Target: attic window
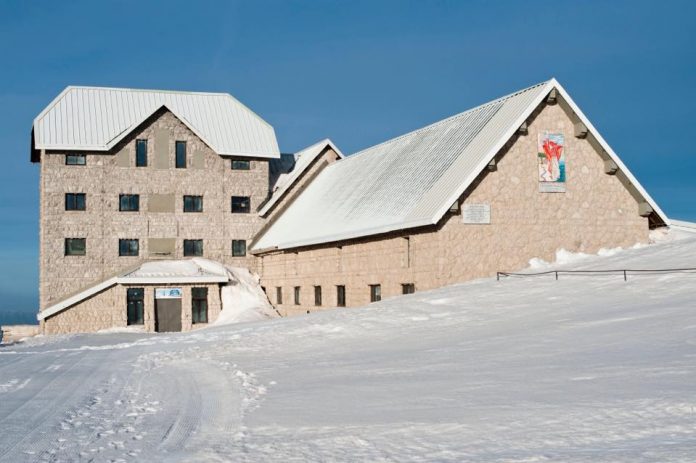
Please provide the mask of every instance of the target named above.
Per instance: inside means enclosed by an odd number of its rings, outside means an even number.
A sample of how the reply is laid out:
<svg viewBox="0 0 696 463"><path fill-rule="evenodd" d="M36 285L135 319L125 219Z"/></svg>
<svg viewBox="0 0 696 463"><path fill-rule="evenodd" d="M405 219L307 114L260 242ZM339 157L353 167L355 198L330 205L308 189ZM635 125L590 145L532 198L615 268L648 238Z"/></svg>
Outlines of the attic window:
<svg viewBox="0 0 696 463"><path fill-rule="evenodd" d="M78 165L82 166L86 165L86 155L84 154L66 154L65 159L65 164L68 165Z"/></svg>
<svg viewBox="0 0 696 463"><path fill-rule="evenodd" d="M147 167L147 139L137 139L136 142L136 167Z"/></svg>

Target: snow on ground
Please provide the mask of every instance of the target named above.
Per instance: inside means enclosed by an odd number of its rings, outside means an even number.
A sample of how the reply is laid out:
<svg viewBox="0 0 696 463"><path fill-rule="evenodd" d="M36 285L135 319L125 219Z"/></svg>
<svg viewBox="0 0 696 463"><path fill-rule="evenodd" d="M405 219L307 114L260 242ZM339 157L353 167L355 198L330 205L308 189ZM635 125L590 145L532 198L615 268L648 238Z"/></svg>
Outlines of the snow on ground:
<svg viewBox="0 0 696 463"><path fill-rule="evenodd" d="M0 349L0 461L515 461L519 462L694 461L696 444L696 273L631 276L576 276L486 279L388 300L364 308L327 311L306 316L224 326L176 334L115 333L37 338ZM572 264L553 264L550 268L645 268L696 267L696 236L603 256L587 257Z"/></svg>

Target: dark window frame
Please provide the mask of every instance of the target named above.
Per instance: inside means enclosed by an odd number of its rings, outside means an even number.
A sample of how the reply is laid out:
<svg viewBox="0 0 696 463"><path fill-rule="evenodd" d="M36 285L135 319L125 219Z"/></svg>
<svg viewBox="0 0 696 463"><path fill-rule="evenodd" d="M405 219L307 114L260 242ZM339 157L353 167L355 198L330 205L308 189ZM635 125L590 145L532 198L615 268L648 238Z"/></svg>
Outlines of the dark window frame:
<svg viewBox="0 0 696 463"><path fill-rule="evenodd" d="M139 256L139 239L134 239L126 238L124 239L119 239L119 257L135 257ZM133 251L133 244L136 244Z"/></svg>
<svg viewBox="0 0 696 463"><path fill-rule="evenodd" d="M119 212L139 212L139 194L119 194ZM123 200L127 200L127 208L124 208Z"/></svg>
<svg viewBox="0 0 696 463"><path fill-rule="evenodd" d="M231 169L234 170L238 170L247 171L251 170L251 162L250 160L238 159L232 159L231 162Z"/></svg>
<svg viewBox="0 0 696 463"><path fill-rule="evenodd" d="M187 168L187 141L177 140L175 143L175 168L179 169L183 169ZM183 151L180 152L179 147L183 146Z"/></svg>
<svg viewBox="0 0 696 463"><path fill-rule="evenodd" d="M295 286L294 289L294 304L297 305L301 305L301 295L300 290L301 292L301 287L299 286Z"/></svg>
<svg viewBox="0 0 696 463"><path fill-rule="evenodd" d="M65 211L86 211L86 193L65 193ZM79 200L81 197L81 201Z"/></svg>
<svg viewBox="0 0 696 463"><path fill-rule="evenodd" d="M336 295L337 299L336 298L337 307L346 307L346 289L345 285L336 285L336 291L337 291Z"/></svg>
<svg viewBox="0 0 696 463"><path fill-rule="evenodd" d="M203 195L183 195L183 212L190 213L188 212L199 213L203 212ZM187 201L189 206L187 209Z"/></svg>
<svg viewBox="0 0 696 463"><path fill-rule="evenodd" d="M127 288L127 325L144 325L144 288Z"/></svg>
<svg viewBox="0 0 696 463"><path fill-rule="evenodd" d="M411 294L415 293L415 284L413 283L403 283L401 284L402 288L402 294L404 295Z"/></svg>
<svg viewBox="0 0 696 463"><path fill-rule="evenodd" d="M203 239L183 239L183 253L184 257L199 257L203 256L204 249L203 244ZM197 249L196 244L200 242L200 251Z"/></svg>
<svg viewBox="0 0 696 463"><path fill-rule="evenodd" d="M283 303L283 294L282 287L276 287L276 302L278 305L282 305Z"/></svg>
<svg viewBox="0 0 696 463"><path fill-rule="evenodd" d="M235 257L246 257L247 253L247 249L246 240L232 240L232 256ZM236 244L242 246L242 249L236 249L235 246Z"/></svg>
<svg viewBox="0 0 696 463"><path fill-rule="evenodd" d="M148 139L136 139L135 144L135 163L136 167L148 167ZM140 146L144 146L144 153L142 153L142 160L141 158L141 154L139 151Z"/></svg>
<svg viewBox="0 0 696 463"><path fill-rule="evenodd" d="M231 196L231 213L251 213L251 202L249 196ZM237 207L235 211L235 200L237 200Z"/></svg>
<svg viewBox="0 0 696 463"><path fill-rule="evenodd" d="M86 256L86 238L65 238L64 243L64 256ZM82 251L75 251L70 243L75 242L79 242L82 241Z"/></svg>
<svg viewBox="0 0 696 463"><path fill-rule="evenodd" d="M314 288L314 302L315 306L322 306L322 287L319 285L315 285Z"/></svg>
<svg viewBox="0 0 696 463"><path fill-rule="evenodd" d="M192 319L192 324L208 323L208 288L204 287L193 287L191 290L191 297Z"/></svg>
<svg viewBox="0 0 696 463"><path fill-rule="evenodd" d="M65 154L65 165L76 166L86 166L86 154L69 153L71 154ZM77 162L70 162L70 159L74 160ZM79 159L83 160L80 162L76 161L76 160L80 160Z"/></svg>
<svg viewBox="0 0 696 463"><path fill-rule="evenodd" d="M369 284L370 290L370 302L377 302L381 301L381 284L371 284L370 286Z"/></svg>

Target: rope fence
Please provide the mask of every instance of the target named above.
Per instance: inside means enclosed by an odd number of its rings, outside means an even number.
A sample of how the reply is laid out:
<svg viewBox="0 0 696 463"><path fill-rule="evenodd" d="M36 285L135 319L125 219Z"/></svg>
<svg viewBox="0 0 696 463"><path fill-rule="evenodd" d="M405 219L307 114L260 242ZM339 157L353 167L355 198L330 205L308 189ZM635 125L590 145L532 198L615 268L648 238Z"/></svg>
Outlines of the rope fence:
<svg viewBox="0 0 696 463"><path fill-rule="evenodd" d="M623 276L624 281L627 281L629 275L645 275L656 274L685 273L691 273L696 274L696 268L676 268L674 269L630 269L608 270L553 270L541 272L529 273L497 272L497 280L500 281L501 277L520 277L518 278L554 275L557 281L560 275L586 276L605 275L616 275Z"/></svg>

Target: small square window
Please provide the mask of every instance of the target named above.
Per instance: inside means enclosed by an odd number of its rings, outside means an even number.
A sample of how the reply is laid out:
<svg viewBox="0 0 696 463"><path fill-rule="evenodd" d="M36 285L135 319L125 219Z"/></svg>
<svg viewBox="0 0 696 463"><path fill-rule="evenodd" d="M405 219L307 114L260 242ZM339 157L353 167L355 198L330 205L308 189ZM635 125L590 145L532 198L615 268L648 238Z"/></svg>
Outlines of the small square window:
<svg viewBox="0 0 696 463"><path fill-rule="evenodd" d="M297 286L295 287L294 288L294 304L296 305L300 305L300 288L301 287Z"/></svg>
<svg viewBox="0 0 696 463"><path fill-rule="evenodd" d="M407 294L413 294L415 291L415 285L412 283L405 283L407 284L402 284L402 294L406 295Z"/></svg>
<svg viewBox="0 0 696 463"><path fill-rule="evenodd" d="M65 158L65 164L68 165L75 165L82 166L86 165L86 155L84 154L67 154Z"/></svg>
<svg viewBox="0 0 696 463"><path fill-rule="evenodd" d="M314 286L314 290L315 306L321 306L322 304L322 290L321 286Z"/></svg>
<svg viewBox="0 0 696 463"><path fill-rule="evenodd" d="M183 251L185 256L203 256L203 240L184 240L184 247Z"/></svg>
<svg viewBox="0 0 696 463"><path fill-rule="evenodd" d="M282 287L276 287L276 303L280 305L283 304L283 296Z"/></svg>
<svg viewBox="0 0 696 463"><path fill-rule="evenodd" d="M233 196L231 199L231 213L250 213L250 198L245 196Z"/></svg>
<svg viewBox="0 0 696 463"><path fill-rule="evenodd" d="M183 212L203 212L203 196L191 196L185 195L183 199Z"/></svg>
<svg viewBox="0 0 696 463"><path fill-rule="evenodd" d="M242 257L246 256L246 240L233 240L232 243L232 256L235 257Z"/></svg>
<svg viewBox="0 0 696 463"><path fill-rule="evenodd" d="M119 256L139 256L139 239L119 239Z"/></svg>
<svg viewBox="0 0 696 463"><path fill-rule="evenodd" d="M139 211L139 195L135 194L136 195L130 194L120 194L119 197L119 211Z"/></svg>
<svg viewBox="0 0 696 463"><path fill-rule="evenodd" d="M250 170L250 161L248 160L234 160L234 158L231 162L231 166L232 170Z"/></svg>
<svg viewBox="0 0 696 463"><path fill-rule="evenodd" d="M83 193L65 193L65 211L84 211L86 208L86 195Z"/></svg>
<svg viewBox="0 0 696 463"><path fill-rule="evenodd" d="M337 306L340 307L345 307L346 305L346 301L345 286L343 285L338 285L336 286L337 292Z"/></svg>
<svg viewBox="0 0 696 463"><path fill-rule="evenodd" d="M370 301L372 302L376 302L381 300L381 285L379 284L373 284L375 285L370 285Z"/></svg>
<svg viewBox="0 0 696 463"><path fill-rule="evenodd" d="M191 292L192 296L192 323L195 324L208 322L208 302L207 298L208 294L208 288L192 288Z"/></svg>
<svg viewBox="0 0 696 463"><path fill-rule="evenodd" d="M175 168L187 168L187 146L186 141L175 141Z"/></svg>
<svg viewBox="0 0 696 463"><path fill-rule="evenodd" d="M137 139L136 142L136 167L147 167L148 144L146 139Z"/></svg>
<svg viewBox="0 0 696 463"><path fill-rule="evenodd" d="M64 252L65 256L82 256L86 255L86 238L66 238L65 241Z"/></svg>

